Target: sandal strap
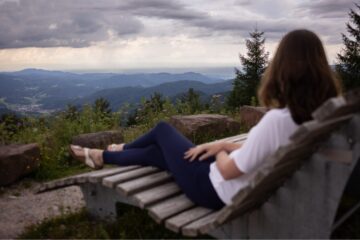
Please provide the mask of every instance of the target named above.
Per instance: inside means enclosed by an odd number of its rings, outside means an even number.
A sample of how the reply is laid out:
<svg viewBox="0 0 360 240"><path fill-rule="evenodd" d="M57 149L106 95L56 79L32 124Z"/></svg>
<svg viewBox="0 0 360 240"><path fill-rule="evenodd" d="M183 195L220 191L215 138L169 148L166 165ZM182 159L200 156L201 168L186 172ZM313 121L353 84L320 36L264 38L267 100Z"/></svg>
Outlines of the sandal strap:
<svg viewBox="0 0 360 240"><path fill-rule="evenodd" d="M95 168L96 167L94 162L90 156L89 153L89 148L84 148L85 162L85 164L92 168Z"/></svg>

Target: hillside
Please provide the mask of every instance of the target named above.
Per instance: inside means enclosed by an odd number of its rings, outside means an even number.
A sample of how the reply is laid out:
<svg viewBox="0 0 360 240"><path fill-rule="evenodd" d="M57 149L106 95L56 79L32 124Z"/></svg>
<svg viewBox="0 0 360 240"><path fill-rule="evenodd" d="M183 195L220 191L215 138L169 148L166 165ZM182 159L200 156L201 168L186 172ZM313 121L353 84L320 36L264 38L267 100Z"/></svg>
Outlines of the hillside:
<svg viewBox="0 0 360 240"><path fill-rule="evenodd" d="M154 92L158 92L172 100L176 99L191 88L195 89L199 93L202 100L207 101L210 99L212 94L219 94L225 96L232 89L231 80L218 79L210 77L198 73L190 72L177 74L165 73L145 73L129 74L107 73L87 73L81 74L57 71L50 71L35 69L26 69L18 72L0 72L0 101L5 104L6 108L0 106L0 114L9 111L32 113L46 113L58 110L63 108L69 103L77 105L94 102L96 98L102 97L109 100L113 109L117 109L124 103L137 103L143 98L149 98Z"/></svg>
<svg viewBox="0 0 360 240"><path fill-rule="evenodd" d="M142 98L148 98L156 92L161 94L166 97L173 98L187 92L189 88L192 88L198 92L200 92L203 98L207 98L214 94L231 91L232 87L232 80L228 80L221 83L207 84L196 81L180 81L169 83L161 84L157 86L145 88L146 87L131 87L119 88L107 89L99 91L85 98L74 101L73 104L77 105L81 105L94 102L98 98L103 97L109 101L113 110L118 109L122 104L127 103L136 103L140 102Z"/></svg>
<svg viewBox="0 0 360 240"><path fill-rule="evenodd" d="M185 91L190 87L196 88L207 89L206 85L219 84L223 84L225 80L212 78L198 73L190 72L178 74L162 73L121 74L111 73L92 73L80 74L57 71L50 71L34 69L26 69L18 72L12 72L0 73L0 99L12 110L24 112L31 108L31 112L51 111L62 108L69 103L76 103L91 102L99 96L102 96L109 99L116 108L125 101L132 102L136 102L142 98L138 96L148 97L155 91L160 92L167 96L172 96ZM194 81L190 84L179 84L178 81ZM175 90L170 89L175 88Z"/></svg>

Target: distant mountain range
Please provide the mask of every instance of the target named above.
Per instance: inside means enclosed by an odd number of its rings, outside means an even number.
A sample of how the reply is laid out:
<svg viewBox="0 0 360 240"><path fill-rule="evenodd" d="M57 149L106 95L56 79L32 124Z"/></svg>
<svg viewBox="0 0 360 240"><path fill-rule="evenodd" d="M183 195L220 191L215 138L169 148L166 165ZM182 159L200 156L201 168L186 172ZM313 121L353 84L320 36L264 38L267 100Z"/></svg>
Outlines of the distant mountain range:
<svg viewBox="0 0 360 240"><path fill-rule="evenodd" d="M9 110L20 112L42 113L62 109L69 103L78 105L86 103L92 103L96 98L103 97L109 100L113 109L118 109L124 102L133 103L139 102L142 97L148 98L156 91L170 98L185 92L190 88L202 93L205 97L212 94L230 91L232 87L231 80L217 79L193 72L188 72L179 74L159 73L124 74L110 73L91 73L79 74L57 71L50 71L35 69L26 69L18 72L4 72L0 73L0 112L5 112Z"/></svg>
<svg viewBox="0 0 360 240"><path fill-rule="evenodd" d="M78 100L74 102L77 105L81 105L87 103L92 103L98 98L102 97L107 99L110 103L113 109L118 109L124 102L131 103L138 103L143 98L148 98L156 92L161 94L172 99L173 98L187 92L189 88L192 88L201 95L202 98L207 98L214 94L224 94L232 89L232 80L224 81L220 83L206 84L201 82L195 81L184 80L180 81L165 83L152 87L144 88L146 87L130 87L107 89L99 91L84 98Z"/></svg>

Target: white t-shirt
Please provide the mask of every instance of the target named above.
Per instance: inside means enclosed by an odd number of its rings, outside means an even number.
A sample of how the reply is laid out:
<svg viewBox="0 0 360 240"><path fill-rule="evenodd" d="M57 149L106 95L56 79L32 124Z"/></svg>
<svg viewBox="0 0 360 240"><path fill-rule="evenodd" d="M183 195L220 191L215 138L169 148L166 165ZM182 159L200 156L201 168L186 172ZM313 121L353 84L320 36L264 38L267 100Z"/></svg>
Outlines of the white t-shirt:
<svg viewBox="0 0 360 240"><path fill-rule="evenodd" d="M245 174L237 178L229 180L225 180L217 167L215 162L210 165L210 170L209 177L216 191L220 198L224 203L229 204L232 202L232 197L242 188L246 187L260 165L262 165L268 156L274 153L280 146L288 144L290 142L289 138L299 126L294 122L288 109L284 108L285 109L273 109L267 112L257 125L251 129L246 140L243 144L242 147L234 151L229 155L234 161L239 170Z"/></svg>

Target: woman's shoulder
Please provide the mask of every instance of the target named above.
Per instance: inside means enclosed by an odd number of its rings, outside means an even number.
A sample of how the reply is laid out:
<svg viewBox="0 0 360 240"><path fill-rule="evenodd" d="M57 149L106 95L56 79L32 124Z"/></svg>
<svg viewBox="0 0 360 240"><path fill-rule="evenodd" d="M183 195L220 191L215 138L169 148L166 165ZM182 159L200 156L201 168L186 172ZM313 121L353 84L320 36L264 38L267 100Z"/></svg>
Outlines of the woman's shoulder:
<svg viewBox="0 0 360 240"><path fill-rule="evenodd" d="M275 120L284 119L282 120L291 119L292 121L291 114L288 108L274 108L265 113L263 119L271 121Z"/></svg>
<svg viewBox="0 0 360 240"><path fill-rule="evenodd" d="M258 124L259 125L266 128L283 128L296 127L297 125L294 121L288 108L275 108L270 110L263 116L263 117Z"/></svg>

